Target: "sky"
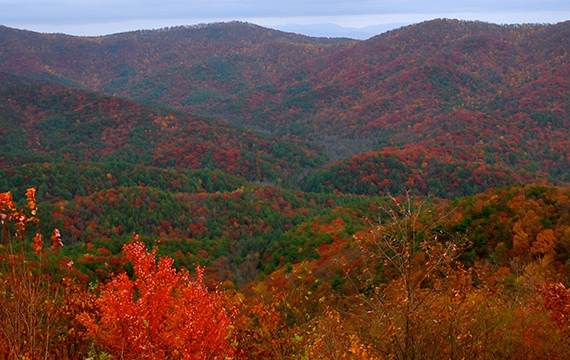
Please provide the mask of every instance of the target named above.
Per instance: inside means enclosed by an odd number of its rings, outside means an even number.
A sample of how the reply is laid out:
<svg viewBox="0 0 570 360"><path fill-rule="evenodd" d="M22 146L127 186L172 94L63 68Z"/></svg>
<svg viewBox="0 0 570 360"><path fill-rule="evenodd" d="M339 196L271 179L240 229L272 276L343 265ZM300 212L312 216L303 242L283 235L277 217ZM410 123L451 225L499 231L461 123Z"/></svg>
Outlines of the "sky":
<svg viewBox="0 0 570 360"><path fill-rule="evenodd" d="M317 36L339 36L350 34L357 38L365 38L396 27L438 18L476 20L502 24L525 23L554 23L570 20L570 0L350 0L114 0L0 0L0 25L46 33L61 33L86 36L95 36L141 29L155 29L183 25L191 25L234 20L245 21L267 27Z"/></svg>

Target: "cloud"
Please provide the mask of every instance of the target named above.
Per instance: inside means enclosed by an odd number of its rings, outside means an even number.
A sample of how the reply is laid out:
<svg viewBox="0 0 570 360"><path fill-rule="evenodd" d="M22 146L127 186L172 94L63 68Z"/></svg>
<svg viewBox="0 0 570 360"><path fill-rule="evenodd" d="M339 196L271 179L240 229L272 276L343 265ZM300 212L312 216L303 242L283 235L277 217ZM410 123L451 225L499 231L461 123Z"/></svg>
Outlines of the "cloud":
<svg viewBox="0 0 570 360"><path fill-rule="evenodd" d="M530 0L480 0L476 1L448 0L381 0L311 0L194 0L190 1L172 0L0 0L0 6L3 10L0 16L0 21L15 19L30 21L54 22L73 19L82 20L105 20L178 17L201 17L205 18L236 17L273 17L318 16L337 16L443 12L448 13L475 12L570 10L570 3L566 0L550 0L546 1Z"/></svg>
<svg viewBox="0 0 570 360"><path fill-rule="evenodd" d="M333 23L345 27L363 27L372 25L392 23L412 23L439 17L444 17L505 23L522 22L516 19L523 19L527 22L557 22L570 18L570 0L430 0L267 0L0 0L0 23L9 26L47 32L64 32L77 34L92 35L100 29L97 34L107 34L114 30L121 31L220 21L240 20L253 22L265 26L294 23L303 24Z"/></svg>

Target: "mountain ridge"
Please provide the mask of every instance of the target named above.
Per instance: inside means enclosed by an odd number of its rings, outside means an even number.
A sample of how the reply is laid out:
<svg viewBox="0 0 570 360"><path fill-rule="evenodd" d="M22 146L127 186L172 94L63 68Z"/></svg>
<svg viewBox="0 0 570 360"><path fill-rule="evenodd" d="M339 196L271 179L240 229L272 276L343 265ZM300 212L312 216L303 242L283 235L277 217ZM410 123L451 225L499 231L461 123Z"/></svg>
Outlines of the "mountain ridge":
<svg viewBox="0 0 570 360"><path fill-rule="evenodd" d="M192 169L215 168L260 182L294 181L304 170L305 166L315 166L323 160L315 149L307 144L288 142L241 127L210 118L194 116L177 110L142 105L133 101L96 93L64 87L43 82L24 81L12 76L4 76L0 76L13 79L12 87L4 84L0 92L0 140L0 157L18 163L25 162L27 157L40 156L57 161L66 159L78 161L125 161L130 163L169 168L188 168Z"/></svg>
<svg viewBox="0 0 570 360"><path fill-rule="evenodd" d="M311 38L238 22L125 33L88 40L66 36L33 34L21 31L0 31L0 70L22 76L44 79L151 104L159 104L269 132L286 139L305 139L321 146L331 160L349 159L366 151L394 154L410 166L419 169L425 161L410 160L438 156L451 162L464 161L477 163L484 170L494 164L514 175L507 183L532 180L563 184L569 180L560 170L570 165L566 132L568 127L570 68L570 24L505 26L486 23L440 19L395 29L364 41Z"/></svg>

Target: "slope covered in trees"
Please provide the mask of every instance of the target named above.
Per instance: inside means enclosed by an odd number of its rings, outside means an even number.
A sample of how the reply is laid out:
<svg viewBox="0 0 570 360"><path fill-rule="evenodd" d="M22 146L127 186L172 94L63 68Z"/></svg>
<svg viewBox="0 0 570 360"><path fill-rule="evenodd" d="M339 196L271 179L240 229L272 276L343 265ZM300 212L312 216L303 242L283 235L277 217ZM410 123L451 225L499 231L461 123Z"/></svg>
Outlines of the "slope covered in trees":
<svg viewBox="0 0 570 360"><path fill-rule="evenodd" d="M419 358L460 357L474 359L485 357L515 358L528 357L563 359L568 356L567 291L570 241L568 189L521 185L491 191L452 202L402 196L369 203L366 208L340 209L303 226L313 240L326 233L332 239L315 247L316 257L285 263L268 275L260 277L237 291L232 287L208 289L203 268L198 268L196 276L175 268L175 259L147 249L136 234L122 249L122 255L106 263L115 270L107 283L88 288L81 269L85 260L72 261L60 244L61 233L54 231L51 248L39 234L34 234L39 221L34 189L27 190L23 208L15 205L10 193L0 193L0 211L3 221L1 257L2 274L0 351L9 356L57 356L66 360L92 357L133 358L166 354L191 359L210 357L290 359L306 356L316 359L344 358L377 359L388 357ZM32 341L14 325L26 323L34 336ZM347 230L362 218L369 215L375 216L366 225ZM99 248L102 258L109 256L109 249Z"/></svg>
<svg viewBox="0 0 570 360"><path fill-rule="evenodd" d="M208 118L194 116L178 111L146 106L130 101L80 90L46 84L16 85L12 86L4 84L0 96L0 157L7 163L23 164L29 161L63 160L100 162L119 161L167 168L188 169L219 169L228 174L242 176L251 181L292 182L307 168L315 167L323 162L322 158L314 148L306 143L281 141L275 138Z"/></svg>
<svg viewBox="0 0 570 360"><path fill-rule="evenodd" d="M242 23L217 24L84 38L0 28L0 358L107 359L111 358L256 359L568 358L570 237L569 148L569 24L506 26L438 19L400 29L363 41L301 37Z"/></svg>
<svg viewBox="0 0 570 360"><path fill-rule="evenodd" d="M93 38L39 34L2 28L2 71L43 78L57 78L61 82L73 83L100 91L112 92L136 99L147 99L191 110L207 111L283 133L290 130L291 123L307 126L307 130L339 135L362 136L362 131L378 135L390 130L390 136L409 125L413 126L438 117L453 121L452 110L459 107L491 113L503 109L529 115L537 111L545 111L544 104L558 117L567 103L567 57L569 24L509 26L500 26L484 23L447 20L434 20L385 33L365 41L350 41L302 37L242 23L213 24L196 27L136 32ZM501 118L516 115L500 113ZM521 99L521 93L527 93L526 99Z"/></svg>
<svg viewBox="0 0 570 360"><path fill-rule="evenodd" d="M496 188L519 183L567 184L570 180L569 173L564 170L569 164L564 154L567 152L566 141L561 130L559 141L555 144L560 151L553 149L538 149L534 152L523 151L501 139L496 149L490 144L481 143L472 147L464 146L452 146L447 148L438 144L431 145L426 142L401 148L389 147L381 151L367 152L333 164L309 174L301 186L305 191L324 192L333 191L343 193L371 195L403 194L409 189L418 194L449 198L477 194L489 188ZM539 156L548 154L541 160Z"/></svg>
<svg viewBox="0 0 570 360"><path fill-rule="evenodd" d="M261 272L276 267L280 252L289 253L285 249L274 252L270 249L280 242L292 248L295 236L288 232L318 215L330 213L336 207L364 201L355 197L341 197L333 195L315 196L279 190L267 187L248 186L231 191L210 193L202 192L169 192L149 187L119 187L99 192L87 197L77 196L70 201L54 201L39 208L42 214L50 214L52 222L45 227L46 231L51 227L57 227L70 247L62 252L79 262L78 266L88 275L106 279L110 271L105 264L118 255L122 244L136 232L148 245L159 244L162 254L175 254L176 265L191 268L195 262L206 266L208 281L231 281L240 284L250 281ZM296 252L288 255L287 262L296 260ZM330 242L331 238L324 238L321 242ZM309 247L305 251L315 256Z"/></svg>
<svg viewBox="0 0 570 360"><path fill-rule="evenodd" d="M568 283L568 189L533 186L513 186L450 202L429 202L421 199L400 196L374 206L377 217L371 220L369 228L357 232L350 238L337 237L332 243L318 247L319 258L279 269L259 283L254 283L241 291L265 303L272 303L289 323L297 324L298 329L307 329L306 352L314 359L345 358L381 359L392 357L427 359L459 357L473 359L489 356L501 358L540 357L565 358L569 352L565 336L567 320L563 319L568 291L564 285ZM347 225L338 221L324 231L337 232Z"/></svg>
<svg viewBox="0 0 570 360"><path fill-rule="evenodd" d="M472 179L459 191L458 185L424 186L423 191L447 197L475 193L488 185L493 186L531 179L536 182L546 178L551 183L568 182L566 170L570 156L567 136L569 100L569 24L501 26L478 22L434 20L385 33L365 41L311 38L270 30L244 23L226 23L151 31L143 31L93 38L38 34L6 28L1 28L2 50L0 70L127 97L164 104L188 111L217 116L223 120L263 129L284 136L308 139L319 145L333 159L339 160L367 151L393 154L412 167L422 166L423 158L445 162L438 177L451 179L452 185L463 182L450 167L471 167L465 171L486 172L491 165L510 175L482 182ZM164 146L154 161L155 166L172 160L183 166L196 166L197 159L177 160L180 149ZM251 159L242 159L238 170L230 164L228 171L242 175L254 173ZM217 157L232 160L240 156L224 150ZM182 148L200 152L194 145L184 144ZM189 136L181 129L176 135L183 137ZM279 175L270 175L275 182ZM341 185L339 191L349 191Z"/></svg>
<svg viewBox="0 0 570 360"><path fill-rule="evenodd" d="M154 31L139 31L102 37L89 38L75 37L58 34L40 34L1 27L0 32L0 47L7 50L1 53L1 70L36 78L49 79L64 84L91 88L99 91L153 101L181 105L187 110L208 109L208 114L237 93L267 83L272 77L276 80L320 52L328 53L347 40L313 38L276 31L245 23L233 22L227 23L173 28Z"/></svg>

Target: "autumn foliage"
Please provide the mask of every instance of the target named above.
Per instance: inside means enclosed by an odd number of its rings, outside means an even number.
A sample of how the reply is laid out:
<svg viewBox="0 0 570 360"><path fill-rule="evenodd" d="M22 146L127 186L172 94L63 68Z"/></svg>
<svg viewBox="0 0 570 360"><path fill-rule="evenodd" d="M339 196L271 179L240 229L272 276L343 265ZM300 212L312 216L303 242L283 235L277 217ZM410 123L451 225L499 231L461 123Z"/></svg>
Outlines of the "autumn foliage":
<svg viewBox="0 0 570 360"><path fill-rule="evenodd" d="M227 292L207 290L203 268L197 267L195 276L184 269L175 270L173 257L158 257L156 248L149 251L137 236L123 247L119 271L96 288L87 285L66 255L61 234L54 230L50 249L35 231L37 207L34 190L28 190L24 207L19 209L8 192L0 195L0 209L4 219L3 234L0 350L5 358L116 359L294 359L354 359L501 358L512 359L537 358L566 359L570 354L568 316L569 293L567 289L569 192L564 189L528 186L502 189L452 203L405 196L396 197L380 206L369 204L380 216L378 222L356 232L351 239L342 234L353 220L343 208L315 220L313 238L321 232L332 235L332 243L319 246L318 258L280 265L272 273L237 290L232 285Z"/></svg>
<svg viewBox="0 0 570 360"><path fill-rule="evenodd" d="M186 270L176 271L173 267L173 260L168 257L162 257L156 262L156 250L148 252L144 244L135 241L124 246L124 252L128 260L132 262L134 271L134 278L130 279L124 272L113 277L112 281L105 285L97 302L98 311L97 316L84 314L83 319L89 333L105 352L115 357L125 359L223 359L230 353L229 335L232 323L232 316L225 307L222 295L217 292L209 292L203 281L203 269L196 268L196 280L191 280L190 275Z"/></svg>
<svg viewBox="0 0 570 360"><path fill-rule="evenodd" d="M57 352L58 339L57 334L61 328L62 315L59 307L62 299L60 287L44 269L44 253L42 236L39 232L39 223L35 193L35 187L26 190L26 204L24 208L18 208L10 192L0 193L1 242L0 247L0 356L12 359L34 359L45 358ZM32 252L36 255L30 259L26 258L30 243Z"/></svg>
<svg viewBox="0 0 570 360"><path fill-rule="evenodd" d="M570 22L553 25L499 25L451 20L435 20L388 32L365 41L308 38L239 22L136 32L91 38L41 34L0 27L3 58L0 62L0 189L11 190L0 194L0 359L101 359L365 359L570 359L570 226L569 57Z"/></svg>

